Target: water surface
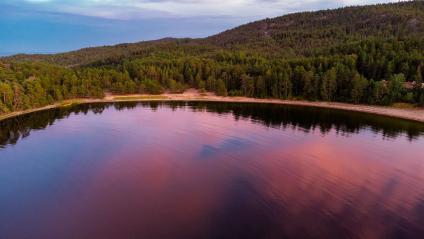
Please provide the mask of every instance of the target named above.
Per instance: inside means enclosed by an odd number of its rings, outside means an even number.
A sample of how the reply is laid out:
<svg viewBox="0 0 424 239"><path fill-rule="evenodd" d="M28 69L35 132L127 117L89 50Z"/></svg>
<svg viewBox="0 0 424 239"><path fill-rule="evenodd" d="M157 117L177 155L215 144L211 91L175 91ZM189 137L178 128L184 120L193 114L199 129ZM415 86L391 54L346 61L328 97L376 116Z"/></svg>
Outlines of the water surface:
<svg viewBox="0 0 424 239"><path fill-rule="evenodd" d="M424 124L378 116L334 110L263 104L205 103L157 103L89 104L35 113L0 122L0 238L38 238L42 239L69 238L424 238Z"/></svg>

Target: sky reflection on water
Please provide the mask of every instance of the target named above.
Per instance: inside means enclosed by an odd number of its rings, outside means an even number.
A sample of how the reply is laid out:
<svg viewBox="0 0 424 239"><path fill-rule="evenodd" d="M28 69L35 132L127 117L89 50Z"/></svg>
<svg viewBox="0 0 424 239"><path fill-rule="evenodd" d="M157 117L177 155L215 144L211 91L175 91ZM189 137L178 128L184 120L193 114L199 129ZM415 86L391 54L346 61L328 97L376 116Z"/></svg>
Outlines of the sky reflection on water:
<svg viewBox="0 0 424 239"><path fill-rule="evenodd" d="M418 238L424 236L424 158L422 125L415 123L347 112L251 104L149 104L89 105L43 112L1 123L0 141L3 147L0 151L0 238L259 238Z"/></svg>

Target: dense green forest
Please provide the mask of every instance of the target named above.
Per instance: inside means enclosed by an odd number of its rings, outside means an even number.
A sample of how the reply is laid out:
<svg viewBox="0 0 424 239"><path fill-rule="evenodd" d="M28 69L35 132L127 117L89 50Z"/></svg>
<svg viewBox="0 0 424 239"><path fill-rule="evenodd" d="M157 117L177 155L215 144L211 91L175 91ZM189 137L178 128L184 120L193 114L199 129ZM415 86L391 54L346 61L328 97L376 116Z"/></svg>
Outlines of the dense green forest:
<svg viewBox="0 0 424 239"><path fill-rule="evenodd" d="M66 99L90 97L102 98L106 91L119 94L136 93L158 94L164 91L181 92L190 87L216 92L218 95L241 96L264 98L299 99L385 105L400 102L424 105L423 79L424 75L424 0L406 2L292 14L272 19L267 19L249 24L203 39L165 39L154 41L84 49L72 52L52 55L19 55L0 59L0 113L38 107Z"/></svg>

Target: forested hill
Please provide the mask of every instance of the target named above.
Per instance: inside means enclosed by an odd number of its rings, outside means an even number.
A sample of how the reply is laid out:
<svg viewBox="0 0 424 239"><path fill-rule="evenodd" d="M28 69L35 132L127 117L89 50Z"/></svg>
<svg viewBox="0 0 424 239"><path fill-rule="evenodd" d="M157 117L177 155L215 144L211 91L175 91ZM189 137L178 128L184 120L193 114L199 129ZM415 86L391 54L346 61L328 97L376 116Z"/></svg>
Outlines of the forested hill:
<svg viewBox="0 0 424 239"><path fill-rule="evenodd" d="M51 55L18 55L11 58L15 60L35 60L53 62L72 66L92 63L98 61L104 61L108 59L119 59L125 57L143 57L155 54L159 51L176 51L187 47L192 49L182 49L194 55L219 49L225 49L240 50L265 56L282 56L286 57L307 56L318 53L331 47L356 42L367 39L382 38L408 39L412 37L424 39L424 0L391 4L384 4L369 6L351 7L313 12L297 13L271 19L267 19L247 24L204 39L183 39L167 38L159 40L111 46L88 48L66 53ZM201 45L203 49L196 49Z"/></svg>
<svg viewBox="0 0 424 239"><path fill-rule="evenodd" d="M111 46L91 47L69 52L54 54L21 54L3 58L6 61L39 61L59 64L72 67L86 65L96 62L107 61L110 59L116 60L126 57L139 57L148 56L153 53L159 51L165 51L179 43L183 43L184 44L191 41L191 39L164 38L164 39L134 43L127 43Z"/></svg>
<svg viewBox="0 0 424 239"><path fill-rule="evenodd" d="M297 13L271 19L262 20L233 29L211 37L207 38L205 42L228 48L247 49L266 49L266 53L276 53L284 55L308 55L320 49L324 49L336 45L349 43L368 38L391 38L424 37L424 1L416 1L414 2L408 2L360 7L349 7L333 10L327 10L312 12Z"/></svg>
<svg viewBox="0 0 424 239"><path fill-rule="evenodd" d="M396 102L405 102L415 104L424 104L423 78L424 74L424 0L396 3L299 13L250 23L207 38L199 39L181 39L167 38L159 40L84 49L72 52L50 55L20 55L0 59L0 113L40 106L65 99L80 97L102 97L105 91L122 94L129 93L159 93L166 90L176 92L192 87L216 92L221 95L244 96L266 98L301 99L389 105Z"/></svg>

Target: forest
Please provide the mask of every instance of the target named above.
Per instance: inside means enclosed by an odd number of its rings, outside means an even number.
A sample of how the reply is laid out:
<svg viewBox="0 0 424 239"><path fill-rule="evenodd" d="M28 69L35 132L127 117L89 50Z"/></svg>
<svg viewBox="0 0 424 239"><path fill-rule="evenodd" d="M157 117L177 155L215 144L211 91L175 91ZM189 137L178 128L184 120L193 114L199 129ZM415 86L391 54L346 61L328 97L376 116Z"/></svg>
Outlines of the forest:
<svg viewBox="0 0 424 239"><path fill-rule="evenodd" d="M121 94L143 93L158 94L165 91L178 93L192 87L206 91L212 91L221 96L242 96L262 98L294 99L316 101L334 101L361 104L389 105L400 102L424 106L424 1L411 1L406 2L292 14L272 19L268 19L248 24L204 39L174 39L170 38L154 41L84 49L72 52L50 55L18 55L0 59L0 114L43 106L67 99L80 98L102 98L106 92Z"/></svg>

